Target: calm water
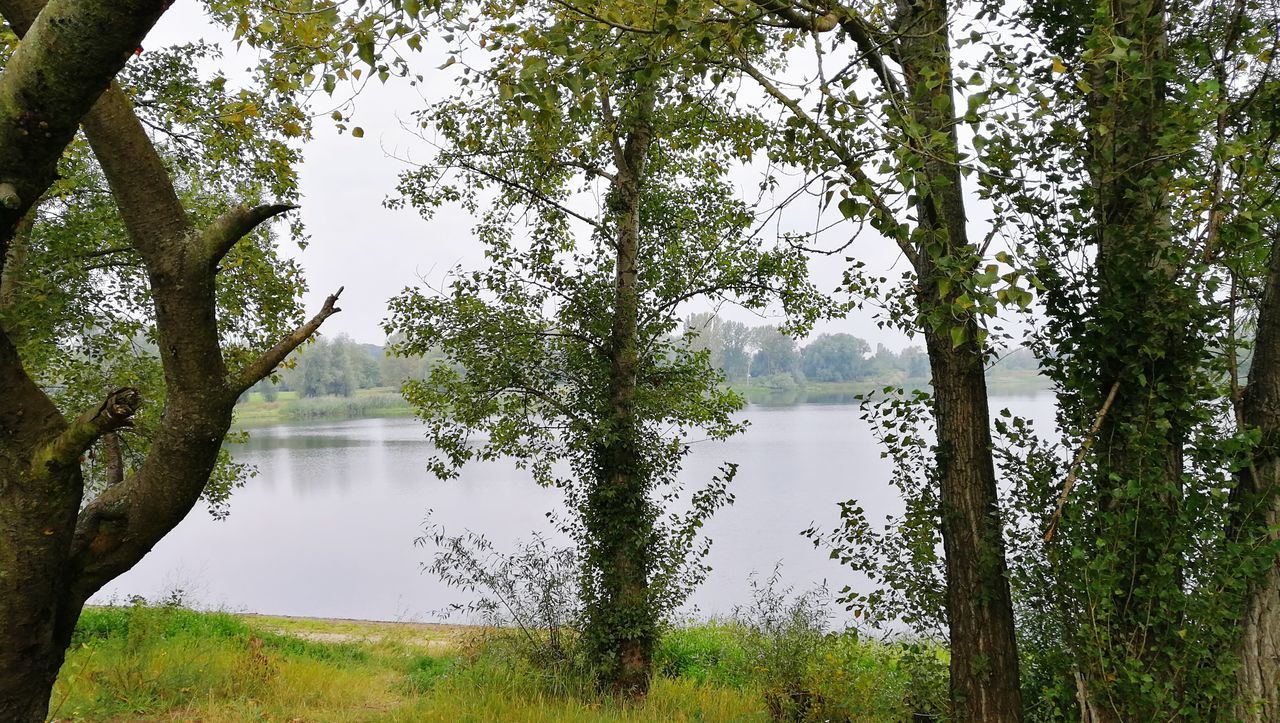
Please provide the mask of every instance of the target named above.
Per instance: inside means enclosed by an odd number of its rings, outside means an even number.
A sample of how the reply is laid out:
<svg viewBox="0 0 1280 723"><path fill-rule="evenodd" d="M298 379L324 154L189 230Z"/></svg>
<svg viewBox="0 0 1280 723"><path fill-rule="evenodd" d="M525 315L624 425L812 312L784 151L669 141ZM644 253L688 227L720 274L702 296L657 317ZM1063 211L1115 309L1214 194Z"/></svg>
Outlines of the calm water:
<svg viewBox="0 0 1280 723"><path fill-rule="evenodd" d="M551 532L545 516L560 504L559 492L540 488L508 462L470 464L458 480L440 481L424 470L430 447L413 419L367 419L320 424L288 425L253 430L251 442L233 447L233 457L260 470L258 476L233 496L230 518L217 522L199 507L138 566L98 595L101 602L137 594L156 598L180 588L189 601L205 606L276 614L397 620L434 620L446 605L466 599L419 569L431 550L413 546L428 513L453 533L467 529L485 534L502 549L533 531ZM714 571L692 601L700 615L725 614L749 599L748 575L769 572L781 561L784 582L801 590L826 581L835 589L860 582L798 533L814 524L825 530L838 522L837 502L857 497L873 522L901 508L895 492L888 486L889 466L853 404L805 404L779 407L750 406L744 413L752 423L747 432L725 443L695 443L684 472L690 486L709 479L726 460L741 465L733 487L737 500L704 527L714 541L710 561ZM1045 425L1052 419L1051 396L993 397L992 409L1005 408Z"/></svg>

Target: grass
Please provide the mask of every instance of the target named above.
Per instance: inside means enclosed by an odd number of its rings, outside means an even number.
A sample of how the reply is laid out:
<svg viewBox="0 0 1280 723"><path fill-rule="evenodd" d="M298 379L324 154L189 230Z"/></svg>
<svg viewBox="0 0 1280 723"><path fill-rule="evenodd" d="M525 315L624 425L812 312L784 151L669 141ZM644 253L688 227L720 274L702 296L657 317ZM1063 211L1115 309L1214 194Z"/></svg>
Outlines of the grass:
<svg viewBox="0 0 1280 723"><path fill-rule="evenodd" d="M902 665L904 647L860 640L849 635L829 636L812 658L799 662L800 678L780 690L768 656L755 649L737 623L711 623L675 629L664 636L656 653L657 678L644 704L631 704L596 694L582 677L533 665L508 632L451 626L298 619L192 611L178 607L137 605L86 609L50 702L53 719L84 721L547 721L630 721L769 721L772 696L795 696L800 688L820 705L798 720L910 721L911 667Z"/></svg>
<svg viewBox="0 0 1280 723"><path fill-rule="evenodd" d="M248 399L235 407L235 421L242 426L257 426L296 421L305 421L323 419L353 419L358 418L407 416L412 415L413 409L396 390L389 388L359 389L350 397L331 396L313 397L299 397L297 392L280 392L274 401L266 401L261 393L253 392Z"/></svg>
<svg viewBox="0 0 1280 723"><path fill-rule="evenodd" d="M877 392L887 386L902 386L908 389L929 389L930 381L926 378L910 378L899 376L847 382L820 382L808 381L803 384L781 388L770 387L757 380L742 380L729 383L730 387L747 398L750 402L766 406L785 406L807 403L831 404L836 403L854 403L857 396ZM1051 389L1049 381L1034 370L1007 370L997 367L987 373L988 393L996 395L1031 395Z"/></svg>

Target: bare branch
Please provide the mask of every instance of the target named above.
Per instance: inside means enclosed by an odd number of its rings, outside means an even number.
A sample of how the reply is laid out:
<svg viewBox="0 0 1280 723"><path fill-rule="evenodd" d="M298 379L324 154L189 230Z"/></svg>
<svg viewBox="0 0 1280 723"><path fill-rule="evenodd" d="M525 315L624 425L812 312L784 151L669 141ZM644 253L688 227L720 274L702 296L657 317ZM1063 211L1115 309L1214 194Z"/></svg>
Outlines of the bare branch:
<svg viewBox="0 0 1280 723"><path fill-rule="evenodd" d="M590 218L571 209L534 188L524 183L510 179L461 159L453 159L454 164L466 170L489 179L500 185L508 187L524 193L532 199L547 206L554 208L595 228L600 229L601 225L599 221Z"/></svg>
<svg viewBox="0 0 1280 723"><path fill-rule="evenodd" d="M336 292L327 298L321 310L305 324L299 327L245 368L231 381L230 388L236 397L262 379L268 376L287 358L290 353L313 335L327 318L341 311L336 305L344 287L340 287Z"/></svg>
<svg viewBox="0 0 1280 723"><path fill-rule="evenodd" d="M125 387L112 392L97 408L87 410L71 422L70 426L32 458L33 474L40 475L51 467L62 467L78 464L81 455L101 437L129 425L141 402L141 394L137 388Z"/></svg>
<svg viewBox="0 0 1280 723"><path fill-rule="evenodd" d="M1073 461L1055 509L1043 537L1045 542L1051 541L1054 535L1067 501L1076 481L1079 467L1088 451L1093 446L1094 440L1104 420L1114 401L1120 386L1119 379L1112 386L1091 427Z"/></svg>
<svg viewBox="0 0 1280 723"><path fill-rule="evenodd" d="M772 97L787 108L796 118L809 128L836 157L841 165L863 189L880 221L881 232L890 237L916 269L919 263L918 255L904 234L887 232L899 225L895 213L881 195L874 192L874 183L853 158L853 154L816 120L806 113L797 101L785 93L758 69L744 59L740 59L740 67L750 76Z"/></svg>
<svg viewBox="0 0 1280 723"><path fill-rule="evenodd" d="M209 255L211 265L215 265L222 260L235 244L264 222L279 215L298 208L296 205L282 204L271 204L251 207L244 205L235 206L222 214L202 232L201 237Z"/></svg>

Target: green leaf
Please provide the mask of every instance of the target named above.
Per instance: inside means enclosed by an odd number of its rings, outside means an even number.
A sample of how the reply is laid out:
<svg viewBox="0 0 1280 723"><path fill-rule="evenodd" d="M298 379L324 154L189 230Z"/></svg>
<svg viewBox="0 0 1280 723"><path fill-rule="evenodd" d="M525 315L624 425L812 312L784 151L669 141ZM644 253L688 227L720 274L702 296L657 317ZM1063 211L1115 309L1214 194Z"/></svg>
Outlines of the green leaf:
<svg viewBox="0 0 1280 723"><path fill-rule="evenodd" d="M369 66L375 66L376 62L376 51L374 37L366 31L360 31L356 36L357 53L359 58Z"/></svg>

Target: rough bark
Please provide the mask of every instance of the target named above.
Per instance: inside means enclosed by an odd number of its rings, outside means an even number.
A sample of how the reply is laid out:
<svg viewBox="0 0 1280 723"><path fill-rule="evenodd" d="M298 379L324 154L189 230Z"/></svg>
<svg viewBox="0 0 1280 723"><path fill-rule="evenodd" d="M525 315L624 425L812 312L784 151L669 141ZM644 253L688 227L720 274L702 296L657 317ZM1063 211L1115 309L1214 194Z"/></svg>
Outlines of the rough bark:
<svg viewBox="0 0 1280 723"><path fill-rule="evenodd" d="M1254 452L1251 466L1240 473L1233 495L1234 506L1233 534L1260 548L1277 545L1276 530L1280 529L1280 242L1279 238L1272 247L1264 293L1259 309L1252 361L1242 407L1244 426L1261 432L1261 442ZM1250 723L1275 723L1280 720L1280 557L1254 582L1240 623L1239 664L1237 671L1237 718Z"/></svg>
<svg viewBox="0 0 1280 723"><path fill-rule="evenodd" d="M939 484L947 586L946 600L951 656L950 665L952 721L1020 721L1022 713L1013 614L998 507L983 359L972 341L954 349L947 333L932 332L925 335L932 373L933 409L939 435L935 468Z"/></svg>
<svg viewBox="0 0 1280 723"><path fill-rule="evenodd" d="M610 340L607 349L609 368L609 438L599 451L600 475L588 496L585 522L591 538L601 597L588 611L587 635L603 668L604 683L617 693L631 698L648 694L657 629L652 610L649 586L653 560L653 519L641 451L635 406L639 365L639 290L637 285L641 235L640 209L646 162L652 141L653 88L643 86L632 100L625 136L615 154L616 175L609 193L610 210L616 218L615 286Z"/></svg>
<svg viewBox="0 0 1280 723"><path fill-rule="evenodd" d="M203 232L194 228L180 205L166 170L119 88L102 92L169 0L100 2L0 0L0 12L24 40L0 77L0 240L6 247L22 217L52 181L56 160L82 120L150 279L167 394L160 433L140 467L82 509L83 482L79 459L96 441L125 427L140 401L135 390L122 389L68 421L26 372L11 337L0 329L0 386L6 393L0 408L0 721L43 721L50 694L81 608L88 597L139 560L191 510L208 480L239 393L276 365L336 310L332 296L318 315L246 369L229 376L219 345L214 289L217 261L235 241L286 207L234 208Z"/></svg>
<svg viewBox="0 0 1280 723"><path fill-rule="evenodd" d="M934 329L926 319L925 339L932 373L933 409L938 438L935 467L940 491L940 514L946 561L947 613L950 634L952 719L956 721L1021 721L1022 712L1014 621L998 502L985 373L984 345L979 338L980 324L970 312L954 323L964 324L964 342L956 345L949 326ZM917 275L920 288L918 305L923 320L937 307L955 308L963 286L944 263L962 259L966 276L977 272L978 253L968 239L953 106L947 4L941 0L916 3L899 21L903 31L896 45L910 116L925 130L915 142L924 162L923 182L917 192ZM942 82L930 89L929 81L938 77Z"/></svg>
<svg viewBox="0 0 1280 723"><path fill-rule="evenodd" d="M77 129L79 121L130 56L170 2L166 0L104 0L98 3L74 0L6 0L0 4L0 11L23 41L9 59L0 78L0 264L17 224L55 180L57 160Z"/></svg>

